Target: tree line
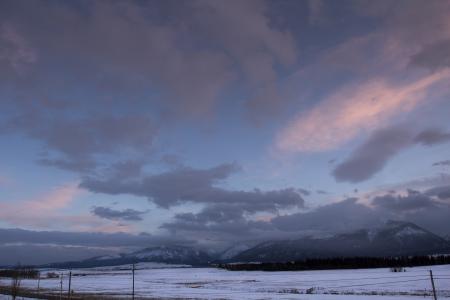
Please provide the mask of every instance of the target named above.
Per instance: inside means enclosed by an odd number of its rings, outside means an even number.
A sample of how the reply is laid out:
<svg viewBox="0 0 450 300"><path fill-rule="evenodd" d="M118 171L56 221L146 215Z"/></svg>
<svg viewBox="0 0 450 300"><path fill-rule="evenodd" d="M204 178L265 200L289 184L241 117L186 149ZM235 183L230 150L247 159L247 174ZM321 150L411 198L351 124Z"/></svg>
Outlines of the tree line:
<svg viewBox="0 0 450 300"><path fill-rule="evenodd" d="M0 277L14 278L35 279L39 277L40 273L37 269L32 268L34 267L29 267L19 266L21 267L17 267L9 269L0 269Z"/></svg>
<svg viewBox="0 0 450 300"><path fill-rule="evenodd" d="M450 264L450 255L434 255L432 256L413 256L391 257L343 257L306 259L298 261L280 262L248 263L232 263L216 264L218 268L226 269L232 271L299 271L316 270L339 269L355 269L378 268L401 268L419 266L433 265Z"/></svg>

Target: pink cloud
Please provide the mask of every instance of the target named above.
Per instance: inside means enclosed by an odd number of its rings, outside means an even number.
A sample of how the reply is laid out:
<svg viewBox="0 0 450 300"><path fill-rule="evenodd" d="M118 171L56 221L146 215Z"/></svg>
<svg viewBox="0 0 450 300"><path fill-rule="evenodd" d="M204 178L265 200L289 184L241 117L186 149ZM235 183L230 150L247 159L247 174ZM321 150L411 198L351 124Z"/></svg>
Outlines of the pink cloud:
<svg viewBox="0 0 450 300"><path fill-rule="evenodd" d="M276 138L276 148L281 151L296 152L317 152L335 149L354 138L359 134L384 126L394 118L411 111L423 102L430 100L425 97L430 87L441 81L449 79L450 71L445 71L425 76L406 84L393 84L382 78L371 79L361 85L353 84L347 86L333 94L305 113L301 113L296 117L284 128L280 131Z"/></svg>
<svg viewBox="0 0 450 300"><path fill-rule="evenodd" d="M51 224L53 217L57 215L59 211L71 204L75 198L80 192L78 188L78 184L69 184L57 188L46 194L36 198L27 200L10 203L0 203L0 218L5 221L13 225L27 225L29 226Z"/></svg>
<svg viewBox="0 0 450 300"><path fill-rule="evenodd" d="M33 229L57 229L63 227L67 230L80 231L111 232L134 232L135 228L128 224L122 224L117 221L102 220L89 214L81 214L69 215L63 214L63 210L70 207L83 192L78 187L78 183L71 183L56 188L49 192L35 198L21 201L9 202L0 203L0 219L5 222L13 226L27 227Z"/></svg>
<svg viewBox="0 0 450 300"><path fill-rule="evenodd" d="M349 39L323 53L320 59L295 76L294 85L298 86L300 80L310 82L312 77L315 81L328 80L330 73L338 77L341 71L349 72L358 78L369 78L365 81L355 80L329 95L313 108L299 113L277 135L275 141L275 149L284 152L317 152L335 149L363 133L379 128L414 110L420 105L433 100L425 97L431 86L449 79L448 70L433 74L422 72L423 70L411 69L410 62L412 56L438 41L450 39L450 29L448 15L450 4L443 2L437 2L419 9L416 4L403 11L384 9L376 13L386 17L385 24L370 34ZM404 74L423 74L413 80L405 81L400 84L390 79L404 77ZM297 92L296 99L302 99L312 96L306 92L307 87ZM434 93L442 93L447 88L440 86ZM364 7L362 13L375 12Z"/></svg>
<svg viewBox="0 0 450 300"><path fill-rule="evenodd" d="M109 221L101 220L95 216L89 215L75 215L71 216L65 217L65 222L70 223L70 230L78 232L97 232L112 233L119 232L134 233L138 231L135 225L122 223L119 221Z"/></svg>

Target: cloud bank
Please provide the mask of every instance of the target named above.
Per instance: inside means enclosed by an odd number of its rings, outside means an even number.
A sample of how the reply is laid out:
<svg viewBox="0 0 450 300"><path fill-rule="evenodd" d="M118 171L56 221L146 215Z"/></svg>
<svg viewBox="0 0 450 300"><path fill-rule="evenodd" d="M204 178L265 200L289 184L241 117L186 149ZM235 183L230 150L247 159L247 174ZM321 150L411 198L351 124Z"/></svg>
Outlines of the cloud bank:
<svg viewBox="0 0 450 300"><path fill-rule="evenodd" d="M388 161L403 150L418 144L429 146L444 143L450 141L450 134L439 129L431 129L420 132L416 135L408 129L400 127L394 127L386 129L377 130L345 160L336 166L332 173L337 181L346 181L354 183L361 182L369 179L377 173L381 171Z"/></svg>

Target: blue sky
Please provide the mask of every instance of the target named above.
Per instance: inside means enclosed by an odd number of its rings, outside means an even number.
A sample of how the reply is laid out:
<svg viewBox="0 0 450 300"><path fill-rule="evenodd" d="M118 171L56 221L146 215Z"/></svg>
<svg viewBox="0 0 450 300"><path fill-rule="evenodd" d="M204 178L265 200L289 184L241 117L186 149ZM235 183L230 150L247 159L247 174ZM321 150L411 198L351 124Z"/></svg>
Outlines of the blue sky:
<svg viewBox="0 0 450 300"><path fill-rule="evenodd" d="M449 234L445 218L450 215L449 189L450 147L450 62L450 4L445 0L423 1L191 1L32 1L1 1L0 10L0 227L42 231L147 233L154 237L184 242L228 244L241 240L296 236L312 230L334 230L334 223L326 219L294 230L277 227L277 218L288 217L301 223L308 215L342 203L367 206L378 223L390 218L409 220L441 234ZM335 219L345 221L349 230L372 225L338 211ZM392 197L408 208L394 210L376 205L375 197Z"/></svg>

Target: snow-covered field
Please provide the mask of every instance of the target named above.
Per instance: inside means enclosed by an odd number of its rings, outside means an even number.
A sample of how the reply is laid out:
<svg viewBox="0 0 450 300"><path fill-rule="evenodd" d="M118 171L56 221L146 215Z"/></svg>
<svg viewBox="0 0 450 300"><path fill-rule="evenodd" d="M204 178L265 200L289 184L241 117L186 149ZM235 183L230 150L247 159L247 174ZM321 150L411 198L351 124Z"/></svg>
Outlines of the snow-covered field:
<svg viewBox="0 0 450 300"><path fill-rule="evenodd" d="M398 273L393 273L386 269L337 270L292 272L264 272L260 271L248 272L229 271L211 268L178 268L138 269L135 274L135 283L136 295L144 297L212 299L298 299L331 300L348 299L379 300L432 299L429 272L432 268L439 299L450 298L450 265L440 266L408 268L406 272ZM132 283L131 271L126 268L98 268L94 269L72 270L72 288L75 292L96 293L112 296L130 296ZM60 290L60 279L41 279L40 288L50 289L56 292ZM37 288L37 280L23 280L22 286L30 288ZM68 277L63 276L63 289L67 291ZM9 280L1 279L1 284L8 284Z"/></svg>

